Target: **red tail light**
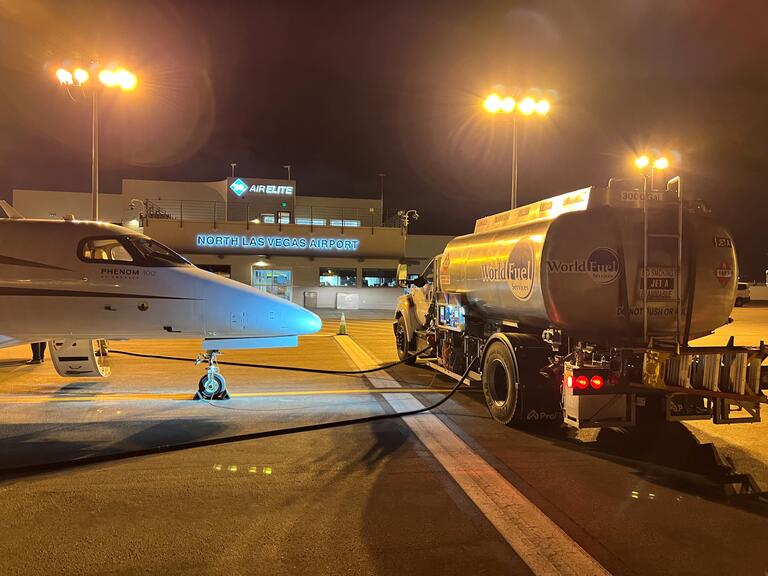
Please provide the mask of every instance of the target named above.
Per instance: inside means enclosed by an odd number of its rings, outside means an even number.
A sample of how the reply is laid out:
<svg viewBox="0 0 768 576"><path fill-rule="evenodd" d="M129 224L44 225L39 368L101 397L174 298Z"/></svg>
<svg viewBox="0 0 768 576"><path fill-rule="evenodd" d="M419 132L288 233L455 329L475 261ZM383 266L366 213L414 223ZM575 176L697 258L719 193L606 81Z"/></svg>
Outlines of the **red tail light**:
<svg viewBox="0 0 768 576"><path fill-rule="evenodd" d="M589 380L586 375L581 375L576 377L575 382L575 386L580 389L586 389L589 385Z"/></svg>
<svg viewBox="0 0 768 576"><path fill-rule="evenodd" d="M602 376L598 375L594 375L590 380L590 384L593 389L598 390L602 388L604 384L604 380Z"/></svg>

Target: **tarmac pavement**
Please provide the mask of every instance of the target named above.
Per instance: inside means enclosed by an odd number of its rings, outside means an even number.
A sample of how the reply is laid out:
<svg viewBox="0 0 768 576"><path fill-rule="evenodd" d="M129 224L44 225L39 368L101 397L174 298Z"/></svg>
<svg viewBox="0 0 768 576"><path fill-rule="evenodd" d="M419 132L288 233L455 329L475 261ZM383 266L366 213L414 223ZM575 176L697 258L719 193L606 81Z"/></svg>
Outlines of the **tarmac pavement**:
<svg viewBox="0 0 768 576"><path fill-rule="evenodd" d="M299 574L539 574L581 550L589 573L638 574L765 574L768 567L764 546L767 506L755 498L727 497L717 456L730 456L737 472L750 473L763 490L768 489L766 423L722 427L700 422L670 426L653 434L608 430L579 434L561 428L535 431L514 430L493 423L476 391L463 390L431 416L435 437L416 430L425 419L412 417L123 459L125 452L392 412L399 402L435 402L453 382L425 368L400 366L373 378L222 367L234 399L216 403L189 400L204 369L191 364L111 355L112 376L102 380L59 378L50 363L26 367L28 347L0 350L0 517L6 530L0 542L0 574ZM321 334L301 339L299 348L229 352L221 360L351 370L363 363L395 360L391 321L381 313L348 314L349 347L338 342L338 319L327 313ZM711 338L726 338L733 332L745 345L768 329L768 308L734 309L735 322ZM112 349L194 358L200 343L191 341L111 342ZM34 466L94 457L105 459L99 463L48 470ZM549 530L559 545L546 549L540 531ZM381 394L374 388L382 383L404 389ZM477 494L467 477L484 490ZM456 464L449 456L466 453ZM529 531L519 528L538 518Z"/></svg>

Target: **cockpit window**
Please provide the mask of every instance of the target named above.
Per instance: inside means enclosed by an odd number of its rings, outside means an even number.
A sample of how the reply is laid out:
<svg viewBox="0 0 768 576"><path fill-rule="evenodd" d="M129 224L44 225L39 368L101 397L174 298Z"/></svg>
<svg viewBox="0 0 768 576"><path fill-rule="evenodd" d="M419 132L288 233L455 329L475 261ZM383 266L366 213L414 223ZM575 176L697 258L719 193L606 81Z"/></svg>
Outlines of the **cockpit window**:
<svg viewBox="0 0 768 576"><path fill-rule="evenodd" d="M112 238L87 239L81 243L80 252L80 256L83 260L90 261L102 261L111 262L132 263L134 259L122 243L119 238Z"/></svg>
<svg viewBox="0 0 768 576"><path fill-rule="evenodd" d="M142 264L148 266L182 266L191 265L190 262L172 250L157 242L148 238L144 238L137 236L128 236L124 238L141 256Z"/></svg>
<svg viewBox="0 0 768 576"><path fill-rule="evenodd" d="M78 254L80 259L86 262L103 263L110 262L128 264L146 267L164 267L187 266L192 264L172 250L153 240L139 236L115 236L111 237L102 237L86 238L79 243Z"/></svg>

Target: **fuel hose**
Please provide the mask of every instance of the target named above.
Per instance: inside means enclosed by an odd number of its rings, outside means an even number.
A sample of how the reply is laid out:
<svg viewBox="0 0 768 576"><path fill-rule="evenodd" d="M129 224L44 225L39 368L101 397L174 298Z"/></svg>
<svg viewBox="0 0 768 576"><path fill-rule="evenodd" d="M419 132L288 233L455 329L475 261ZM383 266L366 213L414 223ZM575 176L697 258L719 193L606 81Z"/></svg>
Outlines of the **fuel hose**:
<svg viewBox="0 0 768 576"><path fill-rule="evenodd" d="M466 380L478 357L470 361L461 377L449 392L433 404L412 410L367 416L349 419L254 432L160 446L111 454L94 455L76 459L8 468L0 470L0 477L6 479L28 475L69 469L102 463L113 462L140 457L233 443L343 427L411 416L435 410L450 399ZM400 361L365 370L351 371L323 371L320 373L341 374L362 374L390 368L407 361L433 347L430 346ZM195 361L188 358L167 357L119 352L113 349L111 352L134 356L186 361ZM292 367L260 365L240 363L227 363L233 365L284 370L292 370ZM311 372L316 370L310 369L298 369L298 371ZM377 389L377 391L386 391L386 389Z"/></svg>
<svg viewBox="0 0 768 576"><path fill-rule="evenodd" d="M362 370L333 370L286 366L225 361L215 360L218 365L286 371L323 374L336 375L362 375L391 368L417 358L421 355L434 347L434 345L430 345L398 361L389 363ZM198 360L190 358L171 356L147 354L110 349L109 353L141 358L166 360L173 361L190 362L194 363Z"/></svg>

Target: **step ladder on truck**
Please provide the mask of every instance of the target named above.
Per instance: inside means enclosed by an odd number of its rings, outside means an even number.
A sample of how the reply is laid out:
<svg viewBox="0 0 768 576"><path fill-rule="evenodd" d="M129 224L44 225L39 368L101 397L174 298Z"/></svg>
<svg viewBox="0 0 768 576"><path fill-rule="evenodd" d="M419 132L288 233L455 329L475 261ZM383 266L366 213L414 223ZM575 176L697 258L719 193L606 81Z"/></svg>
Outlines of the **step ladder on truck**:
<svg viewBox="0 0 768 576"><path fill-rule="evenodd" d="M665 386L665 417L669 421L693 419L710 419L719 424L760 421L761 385L762 363L767 354L764 343L757 347L736 347L732 336L725 347L690 347L689 340L695 282L691 280L685 283L687 293L683 294L684 252L683 240L685 207L682 194L682 182L679 176L668 181L664 197L649 190L643 195L643 220L644 226L643 249L643 332L647 350L644 363L644 383L654 387ZM649 305L666 302L663 298L655 297L650 281L654 263L648 257L655 252L654 245L666 243L678 257L671 275L674 296L671 303L675 311L675 330L670 333L649 331ZM654 215L672 208L674 227L670 230L663 229L664 223L670 221L662 217L654 220ZM723 280L736 281L734 270L718 270L714 273ZM731 245L728 238L715 238L712 242L724 244ZM695 272L689 268L686 272L691 279ZM652 183L652 178L645 178L644 184Z"/></svg>

